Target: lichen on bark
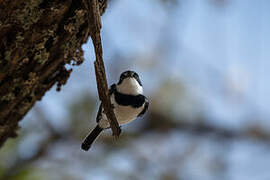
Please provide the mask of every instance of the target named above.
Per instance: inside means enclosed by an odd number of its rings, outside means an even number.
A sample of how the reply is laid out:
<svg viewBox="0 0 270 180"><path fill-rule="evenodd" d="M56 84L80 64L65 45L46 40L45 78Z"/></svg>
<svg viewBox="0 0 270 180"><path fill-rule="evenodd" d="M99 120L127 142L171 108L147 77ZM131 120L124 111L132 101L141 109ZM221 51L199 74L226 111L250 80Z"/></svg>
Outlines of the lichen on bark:
<svg viewBox="0 0 270 180"><path fill-rule="evenodd" d="M11 1L5 0L0 0L0 95L0 146L5 142L7 138L16 136L16 131L18 128L18 123L31 108L37 100L41 100L42 96L56 83L59 91L62 84L65 84L71 72L65 68L66 64L80 65L83 61L83 52L80 46L86 42L90 34L89 28L91 21L89 21L86 8L83 0L23 0L15 0Z"/></svg>

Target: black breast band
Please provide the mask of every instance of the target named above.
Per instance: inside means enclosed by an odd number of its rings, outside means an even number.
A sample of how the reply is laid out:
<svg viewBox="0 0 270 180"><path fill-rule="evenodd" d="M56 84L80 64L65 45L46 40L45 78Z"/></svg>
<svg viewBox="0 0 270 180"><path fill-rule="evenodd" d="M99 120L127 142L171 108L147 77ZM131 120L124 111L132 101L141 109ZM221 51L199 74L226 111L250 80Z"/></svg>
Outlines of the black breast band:
<svg viewBox="0 0 270 180"><path fill-rule="evenodd" d="M116 91L114 92L115 100L119 105L127 106L131 106L135 108L137 108L141 107L144 103L145 101L145 97L142 95L141 94L137 95L129 95L123 94L119 92Z"/></svg>

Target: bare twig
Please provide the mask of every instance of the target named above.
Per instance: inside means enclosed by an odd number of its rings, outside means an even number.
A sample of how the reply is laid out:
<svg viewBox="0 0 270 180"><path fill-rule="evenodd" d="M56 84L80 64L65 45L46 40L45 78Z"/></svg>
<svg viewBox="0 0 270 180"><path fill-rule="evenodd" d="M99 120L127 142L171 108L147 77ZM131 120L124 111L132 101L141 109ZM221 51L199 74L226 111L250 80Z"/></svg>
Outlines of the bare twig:
<svg viewBox="0 0 270 180"><path fill-rule="evenodd" d="M90 27L92 41L94 46L96 58L95 63L94 61L95 70L99 99L101 100L104 111L109 121L110 125L111 128L113 132L113 136L119 137L120 133L120 128L114 113L109 94L108 86L106 77L105 68L103 60L103 56L101 38L100 34L101 24L99 8L98 0L89 0L87 4L88 4L89 18L89 20L90 18L92 23Z"/></svg>

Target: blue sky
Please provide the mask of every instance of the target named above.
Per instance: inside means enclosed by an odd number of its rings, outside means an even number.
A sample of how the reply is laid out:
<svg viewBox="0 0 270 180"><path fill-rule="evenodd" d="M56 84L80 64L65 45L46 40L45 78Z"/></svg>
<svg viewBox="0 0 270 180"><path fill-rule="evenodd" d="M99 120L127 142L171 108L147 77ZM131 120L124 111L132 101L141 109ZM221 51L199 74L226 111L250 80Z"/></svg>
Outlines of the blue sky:
<svg viewBox="0 0 270 180"><path fill-rule="evenodd" d="M115 62L123 65L123 71L127 68L135 69L142 76L146 91L149 94L156 90L162 80L167 77L179 78L184 81L190 92L199 98L205 106L204 110L210 121L218 125L239 128L245 123L252 123L249 118L254 116L256 121L262 121L262 125L270 128L268 119L270 103L270 86L268 82L270 62L269 60L270 54L269 48L270 42L269 32L270 28L270 13L269 8L270 2L266 0L256 1L248 1L242 0L230 1L224 6L218 7L209 1L182 1L174 8L162 5L153 1L120 0L114 2L102 18L103 22L102 36L104 48L104 57L107 68L109 83L114 81L119 77L110 75L110 64L115 63L112 59L116 52L125 58L124 62ZM48 112L48 116L52 115L51 119L55 119L61 126L61 120L67 116L66 105L75 98L72 94L87 91L97 96L96 90L93 65L94 56L91 41L84 46L86 61L80 66L75 68L66 86L58 93L54 89L47 93L39 104ZM140 65L144 63L154 64L154 69L148 69ZM121 74L120 70L113 74Z"/></svg>
<svg viewBox="0 0 270 180"><path fill-rule="evenodd" d="M270 50L270 20L270 1L264 0L227 0L224 6L214 3L218 0L181 0L175 7L162 5L156 0L116 0L111 3L102 19L103 23L102 36L104 51L104 58L107 70L109 83L116 81L121 72L127 69L136 70L141 76L146 94L150 98L156 95L165 80L175 83L181 82L185 86L185 90L197 103L195 108L185 102L189 102L181 96L177 97L178 85L175 85L174 91L168 88L168 94L175 93L174 106L169 106L177 116L185 116L181 108L190 110L190 114L200 112L205 116L208 122L225 128L238 129L254 124L258 124L269 130L270 126L269 116L270 98L270 86L268 80L270 76ZM103 171L122 168L133 169L133 160L128 158L129 153L134 148L142 153L151 167L158 168L158 170L152 169L146 172L153 178L152 173L157 174L167 167L148 157L148 153L154 153L161 142L160 154L170 165L174 156L167 156L182 150L191 143L199 143L198 148L191 160L187 160L182 164L183 170L178 172L194 179L216 179L215 175L205 169L208 163L217 156L226 158L228 179L269 179L269 151L265 144L251 140L236 140L229 143L212 141L209 137L199 139L179 132L172 132L168 135L150 134L130 142L128 149L123 149L118 155L116 151L106 158L106 167L102 170L93 167L84 171L90 179L94 176L110 179ZM97 98L97 94L93 62L94 58L93 48L90 41L82 47L85 49L85 61L81 66L75 67L67 84L62 88L61 92L56 92L54 88L47 92L41 102L36 103L42 110L56 129L64 129L69 125L67 119L69 114L68 108L71 103L78 100L80 95L89 94ZM68 143L64 141L67 153L81 153L78 147L74 145L74 149L70 148ZM104 153L101 145L97 143L97 149L87 156L90 160L98 153ZM34 115L33 111L26 116L25 121L21 121L22 130ZM115 162L119 162L119 166L115 167ZM96 107L98 107L98 99L96 99ZM152 101L151 108L155 105Z"/></svg>

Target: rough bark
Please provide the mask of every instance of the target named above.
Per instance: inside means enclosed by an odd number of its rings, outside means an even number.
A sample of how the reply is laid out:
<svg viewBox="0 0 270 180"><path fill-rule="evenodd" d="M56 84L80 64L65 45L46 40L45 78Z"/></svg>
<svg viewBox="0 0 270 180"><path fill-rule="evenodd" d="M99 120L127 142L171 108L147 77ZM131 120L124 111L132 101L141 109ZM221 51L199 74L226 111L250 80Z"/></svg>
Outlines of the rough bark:
<svg viewBox="0 0 270 180"><path fill-rule="evenodd" d="M0 147L10 137L15 137L18 127L18 123L31 108L37 100L41 100L44 94L56 83L59 91L62 84L65 84L71 72L65 68L66 64L80 65L83 61L83 53L80 45L86 42L90 34L92 21L89 17L84 0L15 0L11 1L7 0L0 0Z"/></svg>

